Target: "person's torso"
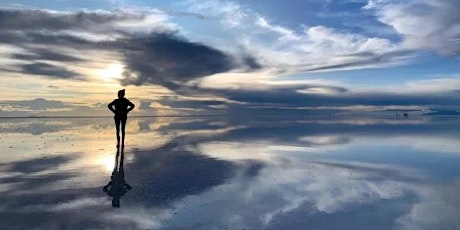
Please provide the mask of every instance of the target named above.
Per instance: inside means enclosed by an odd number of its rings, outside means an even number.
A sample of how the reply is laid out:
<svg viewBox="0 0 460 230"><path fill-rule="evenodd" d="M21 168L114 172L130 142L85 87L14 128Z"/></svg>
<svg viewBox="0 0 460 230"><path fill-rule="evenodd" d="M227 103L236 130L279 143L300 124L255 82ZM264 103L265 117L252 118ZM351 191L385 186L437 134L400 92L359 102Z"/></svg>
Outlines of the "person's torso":
<svg viewBox="0 0 460 230"><path fill-rule="evenodd" d="M109 195L111 196L118 197L123 196L126 192L124 178L124 173L118 172L116 172L113 176L112 181L111 188L109 191Z"/></svg>
<svg viewBox="0 0 460 230"><path fill-rule="evenodd" d="M123 99L115 99L114 104L113 102L115 109L115 115L118 116L126 116L128 112L128 108L130 103L129 102L126 98L121 98Z"/></svg>

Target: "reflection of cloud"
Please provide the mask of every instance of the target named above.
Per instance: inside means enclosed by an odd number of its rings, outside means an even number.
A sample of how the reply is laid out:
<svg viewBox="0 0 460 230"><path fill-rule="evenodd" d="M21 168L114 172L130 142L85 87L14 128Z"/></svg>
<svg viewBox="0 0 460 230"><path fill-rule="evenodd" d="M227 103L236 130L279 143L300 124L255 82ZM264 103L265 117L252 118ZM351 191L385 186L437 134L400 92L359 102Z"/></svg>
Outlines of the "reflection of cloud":
<svg viewBox="0 0 460 230"><path fill-rule="evenodd" d="M71 122L67 122L62 120L57 120L53 121L49 120L43 121L45 120L27 119L15 120L9 119L0 120L0 133L10 133L8 134L17 133L28 133L34 135L39 135L45 133L58 132L62 130L70 128L75 123Z"/></svg>
<svg viewBox="0 0 460 230"><path fill-rule="evenodd" d="M425 136L421 135L416 137L412 136L403 136L387 137L385 142L394 145L404 145L409 146L414 149L416 149L420 151L435 152L458 154L460 153L458 145L458 137L450 137L448 136L444 137L429 135ZM369 140L369 143L374 143L379 141L373 140Z"/></svg>
<svg viewBox="0 0 460 230"><path fill-rule="evenodd" d="M359 210L355 211L348 207L358 207L378 203L385 200L399 200L410 205L411 201L405 201L405 197L417 192L417 188L404 181L398 181L398 178L382 181L375 181L366 175L370 173L384 176L387 170L404 172L404 168L386 169L379 165L366 164L362 169L360 163L350 164L350 168L337 167L306 162L298 159L291 159L287 161L277 161L263 167L257 177L248 180L236 177L226 184L217 187L199 196L185 197L177 210L179 214L171 222L172 227L178 228L183 227L183 223L187 223L192 226L201 222L211 227L230 226L241 228L266 228L282 220L283 215L302 215L301 223L293 223L290 229L301 229L304 223L314 223L319 213L323 213L323 218L328 218L337 215L348 215L357 219L363 214ZM394 219L384 223L386 227L392 226ZM374 223L368 223L367 228L372 228ZM394 209L395 205L389 205L387 208ZM304 206L309 207L305 211Z"/></svg>
<svg viewBox="0 0 460 230"><path fill-rule="evenodd" d="M36 98L32 100L10 101L0 101L0 117L17 117L40 116L98 116L108 113L106 108L102 109L96 106L92 107L76 104L66 102L57 100L51 100L40 98Z"/></svg>
<svg viewBox="0 0 460 230"><path fill-rule="evenodd" d="M55 166L62 164L67 163L72 159L69 159L69 156L63 157L65 156L54 156L56 157L44 158L39 158L21 162L9 162L8 164L10 169L9 170L14 172L31 173L48 170L50 168L57 167Z"/></svg>
<svg viewBox="0 0 460 230"><path fill-rule="evenodd" d="M136 156L135 160L125 167L126 172L133 171L137 174L128 176L131 184L143 184L143 191L133 190L130 195L135 200L142 202L146 202L146 206L162 206L188 195L198 194L220 184L224 183L233 173L235 166L231 163L201 155L191 153L186 150L182 150L176 143L169 143L162 147L155 149L138 151L134 152Z"/></svg>
<svg viewBox="0 0 460 230"><path fill-rule="evenodd" d="M444 184L431 181L439 171L414 164L421 161L406 158L407 154L425 158L412 153L414 143L425 142L431 137L441 143L444 138L449 142L459 137L457 120L427 120L422 123L392 124L377 122L361 125L339 122L341 118L333 118L337 123L300 122L288 119L242 121L219 117L187 119L186 118L135 118L129 120L126 153L125 178L134 188L122 200L122 208L114 211L100 188L111 177L98 160L105 157L113 162L114 144L112 119L67 119L39 120L63 125L57 132L41 132L41 136L32 136L24 129L38 120L16 119L16 128L0 136L1 141L16 144L1 157L2 162L13 162L0 165L0 204L2 226L9 228L26 228L33 224L38 229L52 225L61 228L82 229L106 227L135 229L172 228L220 229L225 228L279 229L285 227L292 229L303 229L307 226L316 229L334 228L333 223L349 229L375 229L376 222L383 229L398 227L405 229L431 227L442 222L449 228L458 223L458 183L450 184L453 178L445 177ZM34 152L24 149L31 144L17 144L26 139L46 141L46 151ZM429 154L437 165L456 159L454 155L438 155L442 149ZM385 144L397 148L401 153L396 162L387 155ZM361 158L359 154L352 161L345 156L356 150L369 153L369 158ZM374 161L373 150L386 156ZM139 123L148 128L140 131ZM52 215L56 218L43 218Z"/></svg>
<svg viewBox="0 0 460 230"><path fill-rule="evenodd" d="M196 151L219 159L232 160L255 160L262 161L269 160L277 156L280 152L288 154L294 152L298 152L313 151L318 150L314 148L289 146L271 145L265 142L252 143L236 142L213 142L209 143L202 143L198 145Z"/></svg>
<svg viewBox="0 0 460 230"><path fill-rule="evenodd" d="M421 201L412 206L411 210L397 219L398 229L418 229L422 230L427 229L456 229L460 224L460 199L458 195L460 192L460 180L457 178L452 184L446 185L438 185L435 187L422 190L422 196L420 196Z"/></svg>
<svg viewBox="0 0 460 230"><path fill-rule="evenodd" d="M24 101L6 101L0 102L0 106L1 104L3 108L2 110L8 110L9 107L11 110L15 110L15 108L19 109L28 110L26 109L33 110L43 110L60 109L67 108L71 106L71 105L64 103L60 101L52 100L48 100L41 98L36 98L36 99Z"/></svg>
<svg viewBox="0 0 460 230"><path fill-rule="evenodd" d="M342 136L305 136L299 138L299 141L306 143L310 145L326 145L341 144L345 144L349 142L350 140L349 138Z"/></svg>

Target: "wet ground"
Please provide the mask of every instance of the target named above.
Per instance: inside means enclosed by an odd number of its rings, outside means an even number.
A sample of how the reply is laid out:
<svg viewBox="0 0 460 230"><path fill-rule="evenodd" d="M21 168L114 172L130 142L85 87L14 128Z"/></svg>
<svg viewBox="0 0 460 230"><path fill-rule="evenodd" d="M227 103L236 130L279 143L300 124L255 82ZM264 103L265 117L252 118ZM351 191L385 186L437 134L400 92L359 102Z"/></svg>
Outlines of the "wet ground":
<svg viewBox="0 0 460 230"><path fill-rule="evenodd" d="M150 118L129 118L123 160L124 182L131 186L120 196L118 208L112 206L113 197L102 190L110 181L116 162L116 145L113 120L109 118L68 118L0 119L0 229L460 229L460 119L453 117L421 117L406 118L396 117L362 118L333 117L321 118L272 118L243 121L221 117L195 118L174 117Z"/></svg>

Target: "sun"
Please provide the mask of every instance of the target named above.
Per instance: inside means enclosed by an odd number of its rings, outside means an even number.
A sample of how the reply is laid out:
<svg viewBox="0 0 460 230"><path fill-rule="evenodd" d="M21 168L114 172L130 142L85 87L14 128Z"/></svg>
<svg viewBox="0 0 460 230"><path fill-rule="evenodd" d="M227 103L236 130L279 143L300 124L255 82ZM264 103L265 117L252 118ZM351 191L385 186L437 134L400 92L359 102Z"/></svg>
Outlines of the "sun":
<svg viewBox="0 0 460 230"><path fill-rule="evenodd" d="M121 64L116 62L117 63L112 63L106 66L106 68L96 70L96 75L101 78L106 79L115 80L122 79L122 75L124 70L124 65Z"/></svg>

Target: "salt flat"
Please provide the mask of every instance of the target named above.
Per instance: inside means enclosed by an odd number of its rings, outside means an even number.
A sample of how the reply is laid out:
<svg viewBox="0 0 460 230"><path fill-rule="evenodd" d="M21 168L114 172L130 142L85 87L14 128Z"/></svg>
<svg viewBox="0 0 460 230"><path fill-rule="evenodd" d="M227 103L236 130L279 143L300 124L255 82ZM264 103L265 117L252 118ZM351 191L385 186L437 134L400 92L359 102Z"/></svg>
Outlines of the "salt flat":
<svg viewBox="0 0 460 230"><path fill-rule="evenodd" d="M111 179L117 153L113 120L109 118L32 118L0 119L0 229L455 229L460 227L460 149L460 119L454 117L419 116L406 118L400 117L359 118L345 117L288 118L281 117L247 120L222 117L168 117L132 118L128 120L123 166L125 182L132 187L121 196L119 208L112 207L112 198L102 189Z"/></svg>

